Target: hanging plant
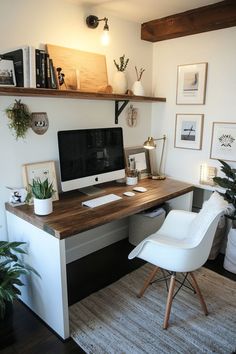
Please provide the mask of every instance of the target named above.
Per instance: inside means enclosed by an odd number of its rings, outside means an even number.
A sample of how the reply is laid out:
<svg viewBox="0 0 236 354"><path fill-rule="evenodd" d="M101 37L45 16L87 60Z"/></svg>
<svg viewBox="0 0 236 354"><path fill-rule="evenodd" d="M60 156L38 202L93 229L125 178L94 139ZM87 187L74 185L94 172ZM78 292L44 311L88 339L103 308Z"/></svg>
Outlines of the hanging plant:
<svg viewBox="0 0 236 354"><path fill-rule="evenodd" d="M14 131L14 136L15 134L16 139L21 138L25 138L27 130L31 127L31 114L28 109L28 108L25 104L21 103L21 100L15 100L15 102L13 105L6 109L6 113L9 119L10 119L9 128Z"/></svg>

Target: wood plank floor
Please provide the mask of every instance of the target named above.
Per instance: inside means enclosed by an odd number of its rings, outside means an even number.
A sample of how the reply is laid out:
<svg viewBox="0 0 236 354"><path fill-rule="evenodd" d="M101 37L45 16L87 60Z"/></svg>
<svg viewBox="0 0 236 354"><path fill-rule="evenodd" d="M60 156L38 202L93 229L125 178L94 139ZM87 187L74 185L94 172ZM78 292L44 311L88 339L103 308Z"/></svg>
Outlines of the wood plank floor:
<svg viewBox="0 0 236 354"><path fill-rule="evenodd" d="M5 335L0 328L0 354L66 354L85 353L82 349L77 346L75 342L71 339L64 342L54 333L35 315L24 305L18 301L14 304L13 319L13 326ZM93 267L96 268L95 278L98 279L98 274L100 271L101 279L100 283L101 287L105 286L107 282L112 282L137 266L138 264L126 263L128 251L131 249L127 242L122 241L114 245L110 246L104 251L99 252L94 255L97 263L102 263L101 270L97 269L91 261L91 255L87 259L83 259L83 269L91 275L89 268L89 264L93 264ZM216 260L207 262L205 266L219 273L236 281L236 274L230 273L223 269L223 255L219 255ZM72 264L69 268L69 279L70 287L69 291L71 303L75 302L78 296L75 292L77 287L75 280L78 276L76 264ZM97 290L99 283L97 280L95 288L87 286L86 290L87 294ZM84 291L79 296L81 298L87 295ZM107 266L111 261L112 257L112 266L108 267ZM128 264L133 266L128 269ZM93 283L92 278L90 278L90 283ZM108 270L105 273L105 267ZM80 283L83 280L79 279ZM4 332L7 330L5 327Z"/></svg>

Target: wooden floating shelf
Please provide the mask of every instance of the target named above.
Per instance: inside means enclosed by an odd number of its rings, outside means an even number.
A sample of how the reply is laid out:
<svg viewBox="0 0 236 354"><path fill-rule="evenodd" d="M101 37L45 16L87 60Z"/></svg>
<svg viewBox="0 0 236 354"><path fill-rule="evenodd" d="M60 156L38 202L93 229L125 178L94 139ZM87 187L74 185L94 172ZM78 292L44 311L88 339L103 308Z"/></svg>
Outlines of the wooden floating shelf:
<svg viewBox="0 0 236 354"><path fill-rule="evenodd" d="M115 124L118 124L118 118L121 113L128 103L129 101L140 102L166 102L166 98L155 97L141 96L130 95L126 94L124 95L103 93L85 92L73 90L44 89L34 88L12 87L0 87L0 96L10 96L33 97L61 98L79 99L104 100L115 101Z"/></svg>
<svg viewBox="0 0 236 354"><path fill-rule="evenodd" d="M85 92L73 90L66 90L46 89L15 87L0 87L0 96L16 96L35 97L64 98L84 99L99 100L126 101L145 102L156 102L158 101L165 102L167 98L154 97L127 95L100 93L89 92Z"/></svg>

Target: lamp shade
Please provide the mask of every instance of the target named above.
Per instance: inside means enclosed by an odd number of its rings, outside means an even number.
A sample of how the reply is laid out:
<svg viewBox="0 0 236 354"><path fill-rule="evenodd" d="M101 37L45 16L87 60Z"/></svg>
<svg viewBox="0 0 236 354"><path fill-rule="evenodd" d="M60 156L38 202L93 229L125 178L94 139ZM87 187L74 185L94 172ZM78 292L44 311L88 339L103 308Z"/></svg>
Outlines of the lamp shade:
<svg viewBox="0 0 236 354"><path fill-rule="evenodd" d="M153 138L152 137L148 137L148 139L144 142L143 146L145 146L143 147L150 150L156 148L156 145Z"/></svg>

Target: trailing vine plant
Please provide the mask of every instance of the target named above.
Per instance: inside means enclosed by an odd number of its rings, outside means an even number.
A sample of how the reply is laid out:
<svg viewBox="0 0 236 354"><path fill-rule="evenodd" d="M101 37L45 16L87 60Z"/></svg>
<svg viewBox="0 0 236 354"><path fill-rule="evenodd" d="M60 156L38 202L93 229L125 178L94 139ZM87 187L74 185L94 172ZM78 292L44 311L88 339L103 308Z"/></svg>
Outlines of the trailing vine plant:
<svg viewBox="0 0 236 354"><path fill-rule="evenodd" d="M26 135L27 131L31 126L31 114L29 111L28 107L23 103L21 103L21 100L15 100L15 103L9 107L5 111L7 116L10 120L10 122L8 125L11 130L13 130L14 136L15 134L16 139L22 138L24 139Z"/></svg>

